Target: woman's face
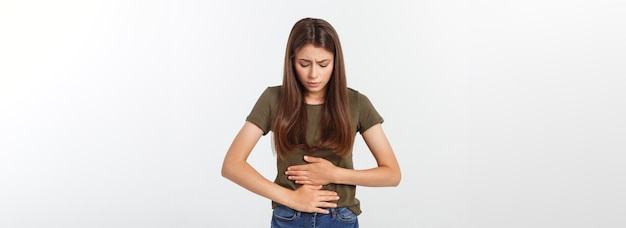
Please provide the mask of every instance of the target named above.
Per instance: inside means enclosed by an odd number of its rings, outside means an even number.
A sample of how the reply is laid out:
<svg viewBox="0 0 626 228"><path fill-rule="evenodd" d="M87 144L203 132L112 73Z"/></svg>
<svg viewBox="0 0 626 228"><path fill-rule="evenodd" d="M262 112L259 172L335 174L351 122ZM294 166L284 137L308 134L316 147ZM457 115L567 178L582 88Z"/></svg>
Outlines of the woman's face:
<svg viewBox="0 0 626 228"><path fill-rule="evenodd" d="M297 76L300 82L306 89L305 99L307 100L307 103L323 103L325 94L325 88L333 73L334 61L334 54L321 47L316 47L310 43L301 48L299 52L295 54L294 65Z"/></svg>

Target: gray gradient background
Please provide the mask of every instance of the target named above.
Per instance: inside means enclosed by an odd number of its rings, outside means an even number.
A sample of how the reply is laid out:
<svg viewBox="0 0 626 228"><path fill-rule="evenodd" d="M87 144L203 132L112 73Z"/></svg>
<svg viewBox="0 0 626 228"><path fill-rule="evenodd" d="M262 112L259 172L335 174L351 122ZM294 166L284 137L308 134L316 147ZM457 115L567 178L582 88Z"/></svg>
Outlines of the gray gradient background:
<svg viewBox="0 0 626 228"><path fill-rule="evenodd" d="M264 87L280 84L284 49L291 26L301 17L323 17L334 25L342 39L350 86L369 96L386 121L384 127L400 161L404 177L398 188L358 188L364 212L360 217L362 227L626 227L626 118L626 4L622 1L448 1L401 1L393 3L362 1L209 1L1 1L0 8L0 227L268 227L271 214L269 201L251 193L219 176L223 155ZM262 138L248 161L270 180L276 174L268 137ZM355 162L358 169L376 165L359 136L355 151Z"/></svg>

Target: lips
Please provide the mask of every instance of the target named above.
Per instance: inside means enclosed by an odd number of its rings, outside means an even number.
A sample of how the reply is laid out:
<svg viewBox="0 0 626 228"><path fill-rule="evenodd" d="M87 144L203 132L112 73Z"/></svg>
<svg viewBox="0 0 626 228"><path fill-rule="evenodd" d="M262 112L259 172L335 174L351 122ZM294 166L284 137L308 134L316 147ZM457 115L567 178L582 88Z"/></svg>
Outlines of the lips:
<svg viewBox="0 0 626 228"><path fill-rule="evenodd" d="M311 87L318 87L320 84L320 82L307 82L307 84Z"/></svg>

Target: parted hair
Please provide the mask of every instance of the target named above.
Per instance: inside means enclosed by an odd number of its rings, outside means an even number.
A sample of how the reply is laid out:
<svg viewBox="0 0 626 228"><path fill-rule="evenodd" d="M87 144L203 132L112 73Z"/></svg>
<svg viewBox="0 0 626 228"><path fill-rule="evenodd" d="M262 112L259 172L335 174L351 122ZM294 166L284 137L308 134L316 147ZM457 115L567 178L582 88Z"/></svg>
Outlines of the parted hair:
<svg viewBox="0 0 626 228"><path fill-rule="evenodd" d="M334 28L326 20L311 18L304 18L295 23L289 36L285 54L283 80L276 111L273 117L271 128L273 132L274 142L277 153L280 158L296 149L306 149L310 151L317 149L330 149L340 156L347 156L352 150L355 134L351 116L343 56L339 38ZM334 67L330 79L325 88L326 92L325 98L319 118L319 138L314 145L308 145L306 141L307 123L307 118L317 118L319 117L308 117L304 95L306 89L297 78L294 63L295 56L304 46L309 44L322 48L334 54Z"/></svg>

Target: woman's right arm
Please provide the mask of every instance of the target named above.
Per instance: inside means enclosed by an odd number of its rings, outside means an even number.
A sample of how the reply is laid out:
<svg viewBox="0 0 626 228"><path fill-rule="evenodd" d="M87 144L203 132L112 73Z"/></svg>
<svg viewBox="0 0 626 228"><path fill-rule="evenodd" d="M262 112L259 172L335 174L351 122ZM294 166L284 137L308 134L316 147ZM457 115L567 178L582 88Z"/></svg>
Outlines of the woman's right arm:
<svg viewBox="0 0 626 228"><path fill-rule="evenodd" d="M328 213L328 211L321 208L333 208L337 206L335 203L327 202L339 199L337 194L331 191L321 190L321 186L304 185L296 190L292 190L285 188L270 181L257 172L247 161L248 156L264 132L256 125L250 122L246 122L235 138L226 155L223 164L221 172L224 177L257 194L298 211L309 212Z"/></svg>

